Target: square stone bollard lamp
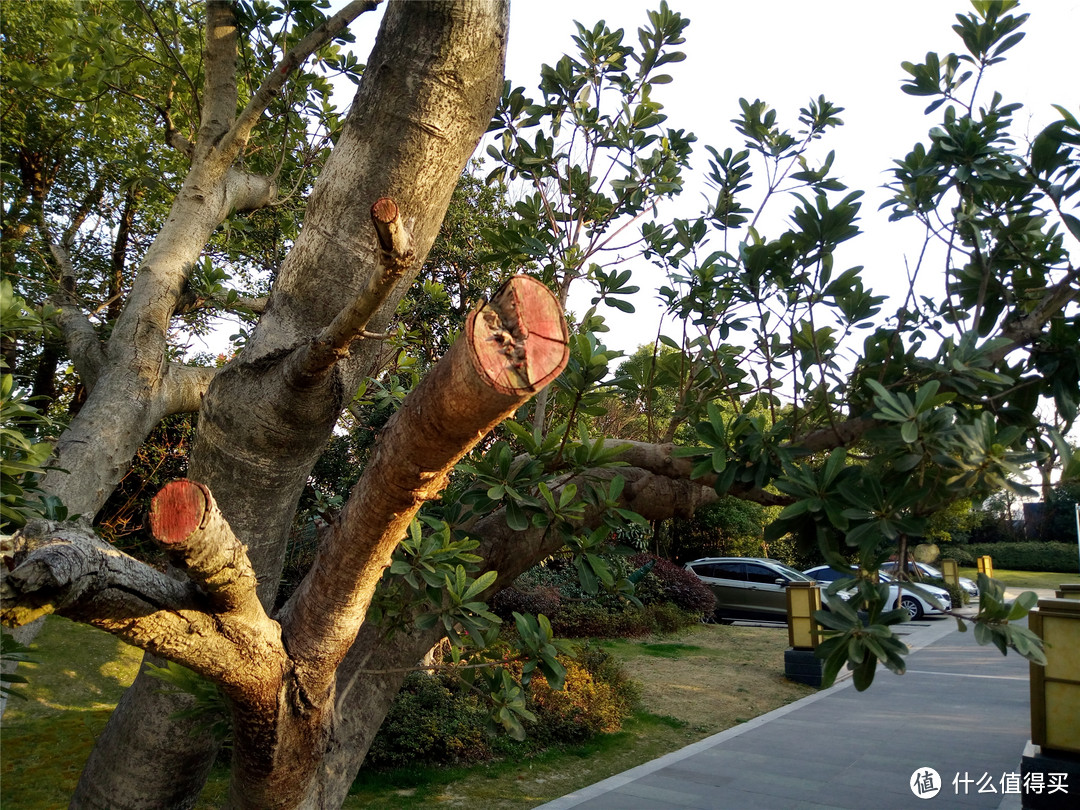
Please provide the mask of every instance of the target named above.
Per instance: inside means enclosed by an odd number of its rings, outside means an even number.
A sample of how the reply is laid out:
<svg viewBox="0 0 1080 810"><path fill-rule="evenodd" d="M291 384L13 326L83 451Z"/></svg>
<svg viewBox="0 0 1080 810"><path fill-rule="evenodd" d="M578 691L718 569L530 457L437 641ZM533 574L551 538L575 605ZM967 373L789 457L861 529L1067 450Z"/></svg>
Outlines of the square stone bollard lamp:
<svg viewBox="0 0 1080 810"><path fill-rule="evenodd" d="M786 590L787 600L788 628L790 649L785 651L785 675L788 679L820 688L823 680L824 662L814 654L822 639L821 628L812 615L822 607L820 587L816 582L802 582L794 581L788 583Z"/></svg>
<svg viewBox="0 0 1080 810"><path fill-rule="evenodd" d="M940 566L944 582L953 587L959 587L959 568L957 560L946 558L940 559Z"/></svg>
<svg viewBox="0 0 1080 810"><path fill-rule="evenodd" d="M1076 807L1077 795L1080 791L1080 599L1041 599L1028 616L1029 628L1044 641L1047 663L1045 667L1032 663L1030 669L1031 741L1022 759L1021 770L1023 778L1041 784L1068 785L1064 790L1024 791L1022 806L1031 810L1063 810Z"/></svg>

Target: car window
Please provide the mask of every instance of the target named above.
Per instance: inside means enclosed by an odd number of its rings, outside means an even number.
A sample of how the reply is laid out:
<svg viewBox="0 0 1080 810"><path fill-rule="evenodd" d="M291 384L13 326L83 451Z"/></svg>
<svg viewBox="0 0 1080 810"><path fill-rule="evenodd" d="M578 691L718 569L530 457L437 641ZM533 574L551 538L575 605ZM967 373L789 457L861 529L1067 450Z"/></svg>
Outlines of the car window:
<svg viewBox="0 0 1080 810"><path fill-rule="evenodd" d="M812 578L790 567L777 562L776 567L780 572L780 574L790 580L799 581L813 581Z"/></svg>
<svg viewBox="0 0 1080 810"><path fill-rule="evenodd" d="M746 579L752 582L772 584L779 578L783 578L781 574L763 565L751 563L745 564L746 570Z"/></svg>
<svg viewBox="0 0 1080 810"><path fill-rule="evenodd" d="M693 572L699 576L705 576L710 577L714 576L713 571L714 565L710 563L693 563L688 566Z"/></svg>
<svg viewBox="0 0 1080 810"><path fill-rule="evenodd" d="M701 576L719 579L728 579L732 580L745 581L746 577L744 564L740 563L726 562L691 564L692 569Z"/></svg>

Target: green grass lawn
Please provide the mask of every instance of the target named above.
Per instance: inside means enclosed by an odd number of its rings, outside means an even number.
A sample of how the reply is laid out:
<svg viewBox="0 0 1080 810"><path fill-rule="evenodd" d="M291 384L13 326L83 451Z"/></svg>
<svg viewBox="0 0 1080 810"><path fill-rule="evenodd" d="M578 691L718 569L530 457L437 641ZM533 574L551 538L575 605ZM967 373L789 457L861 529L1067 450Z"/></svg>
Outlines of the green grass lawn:
<svg viewBox="0 0 1080 810"><path fill-rule="evenodd" d="M1002 582L1010 589L1027 588L1050 589L1057 589L1062 583L1071 582L1080 582L1080 573L1074 572L1069 573L1020 571L994 568L994 578ZM970 568L961 568L958 574L976 581L978 573L976 569Z"/></svg>
<svg viewBox="0 0 1080 810"><path fill-rule="evenodd" d="M90 750L126 686L135 678L142 652L99 630L50 616L33 643L31 656L40 663L21 663L18 671L30 681L18 688L28 699L9 698L2 722L0 757L0 805L6 810L38 810L66 807Z"/></svg>

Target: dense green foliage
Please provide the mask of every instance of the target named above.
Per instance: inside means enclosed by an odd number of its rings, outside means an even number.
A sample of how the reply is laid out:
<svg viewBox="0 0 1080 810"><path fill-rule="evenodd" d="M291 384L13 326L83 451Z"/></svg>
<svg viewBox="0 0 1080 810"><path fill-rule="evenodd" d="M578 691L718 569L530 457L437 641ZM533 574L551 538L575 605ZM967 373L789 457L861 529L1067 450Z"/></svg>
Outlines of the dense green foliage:
<svg viewBox="0 0 1080 810"><path fill-rule="evenodd" d="M3 372L0 376L0 531L11 532L38 515L62 519L67 514L55 498L44 497L38 485L40 478L49 466L52 446L48 439L55 434L58 425L43 412L40 400L31 396L25 377L14 375L9 366L9 356L6 350L0 360ZM14 294L9 279L0 280L0 341L6 348L29 336L40 336L50 331L49 308L31 309L25 300Z"/></svg>
<svg viewBox="0 0 1080 810"><path fill-rule="evenodd" d="M4 59L0 69L4 137L0 146L4 204L2 270L17 292L36 306L48 300L85 309L101 338L121 311L142 254L163 224L172 197L188 170L188 150L200 125L205 14L202 4L141 3L92 0L75 5L65 0L6 3L0 22ZM331 100L333 76L357 78L363 66L341 48L353 38L346 30L317 53L315 70L297 71L271 104L242 157L245 170L275 176L283 195L276 205L253 212L236 212L214 235L193 271L179 315L183 326L174 347L177 356L199 354L193 336L206 335L222 315L241 326L234 335L238 347L255 316L248 302L265 292L298 231L308 191L342 125L342 115ZM273 65L281 48L293 45L302 31L325 20L326 3L267 4L246 2L238 4L242 71L237 90L243 103L256 91L262 70ZM55 333L4 347L12 366L36 380L34 393L56 399L62 408L86 394L81 382L64 375L65 352Z"/></svg>
<svg viewBox="0 0 1080 810"><path fill-rule="evenodd" d="M1048 542L998 542L994 543L974 543L962 546L950 546L942 548L942 556L957 560L961 566L974 566L979 557L988 555L992 558L994 566L1012 570L1031 571L1073 571L1080 567L1080 554L1076 543Z"/></svg>

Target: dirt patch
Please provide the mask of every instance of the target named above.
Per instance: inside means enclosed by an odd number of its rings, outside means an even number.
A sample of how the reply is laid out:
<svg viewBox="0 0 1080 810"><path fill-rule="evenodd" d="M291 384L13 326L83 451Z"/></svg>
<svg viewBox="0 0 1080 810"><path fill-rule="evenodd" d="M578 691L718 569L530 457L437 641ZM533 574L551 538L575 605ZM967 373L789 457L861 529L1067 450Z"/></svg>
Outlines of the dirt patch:
<svg viewBox="0 0 1080 810"><path fill-rule="evenodd" d="M610 644L613 653L624 660L630 675L642 686L642 704L650 713L680 719L696 731L710 734L726 729L811 693L814 689L785 680L783 654L788 645L786 629L704 625L679 638L677 645L669 638ZM671 657L655 655L654 648L677 653Z"/></svg>

